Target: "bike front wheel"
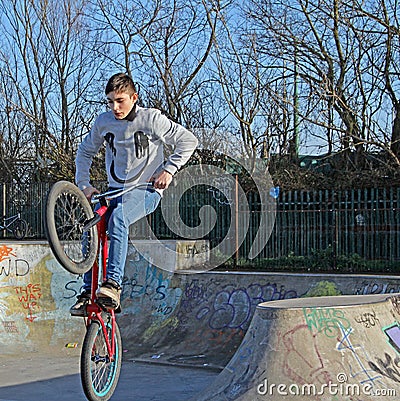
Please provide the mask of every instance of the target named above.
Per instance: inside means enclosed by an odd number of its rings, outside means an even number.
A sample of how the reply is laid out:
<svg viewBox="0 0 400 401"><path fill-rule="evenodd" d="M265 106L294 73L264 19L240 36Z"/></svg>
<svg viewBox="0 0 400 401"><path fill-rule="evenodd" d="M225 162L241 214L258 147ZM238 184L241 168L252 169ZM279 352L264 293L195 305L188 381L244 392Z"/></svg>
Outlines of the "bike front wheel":
<svg viewBox="0 0 400 401"><path fill-rule="evenodd" d="M69 181L59 181L52 186L47 197L45 212L44 224L47 237L50 247L55 257L62 266L71 273L78 274L82 274L88 271L93 265L97 257L98 243L98 236L97 227L95 226L86 231L83 230L84 225L89 219L93 217L92 207L81 190Z"/></svg>
<svg viewBox="0 0 400 401"><path fill-rule="evenodd" d="M16 239L21 240L26 236L28 229L28 225L26 221L22 219L17 219L14 223L12 228L13 234Z"/></svg>
<svg viewBox="0 0 400 401"><path fill-rule="evenodd" d="M93 320L86 333L82 348L81 361L81 379L84 392L89 401L106 401L110 399L114 392L117 385L120 373L122 361L122 344L120 332L117 324L115 322L115 332L114 336L115 346L115 353L113 359L109 356L105 337L102 327L98 321ZM107 334L110 342L112 337L112 327L111 323L106 323Z"/></svg>

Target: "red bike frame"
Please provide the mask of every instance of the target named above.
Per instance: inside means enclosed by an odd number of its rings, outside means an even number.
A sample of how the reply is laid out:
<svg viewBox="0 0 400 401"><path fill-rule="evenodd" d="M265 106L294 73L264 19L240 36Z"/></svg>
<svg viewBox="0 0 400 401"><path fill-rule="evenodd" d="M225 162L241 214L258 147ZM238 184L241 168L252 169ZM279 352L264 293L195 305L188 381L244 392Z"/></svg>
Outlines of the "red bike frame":
<svg viewBox="0 0 400 401"><path fill-rule="evenodd" d="M89 220L92 222L97 222L97 224L99 243L98 249L99 255L92 268L91 301L87 306L87 318L86 325L89 326L93 320L97 320L101 325L110 358L112 361L114 358L116 346L115 341L116 321L114 308L107 311L111 316L111 342L107 332L107 328L102 315L105 310L104 306L103 306L97 302L96 292L98 287L99 277L99 258L101 262L102 274L102 280L103 282L106 278L108 253L107 236L107 227L105 215L108 208L106 197L107 195L111 199L110 195L120 196L125 192L129 192L134 187L130 187L122 191L118 190L110 191L109 192L98 196L93 196L100 202L100 207L94 212L96 216ZM150 188L154 187L152 183L139 183L134 188L143 187Z"/></svg>
<svg viewBox="0 0 400 401"><path fill-rule="evenodd" d="M110 356L110 360L114 360L115 350L115 327L116 323L115 316L115 311L112 309L108 310L111 316L111 342L108 333L106 325L102 316L102 312L104 312L104 308L96 302L96 293L98 286L100 269L99 258L101 262L102 274L102 281L105 281L106 277L108 253L107 234L107 228L105 214L108 207L105 200L104 201L100 200L101 207L95 211L101 218L97 224L99 245L99 255L98 259L94 264L92 268L91 298L91 302L87 306L87 316L86 324L87 328L91 324L93 320L97 320L100 323L107 347L108 355Z"/></svg>

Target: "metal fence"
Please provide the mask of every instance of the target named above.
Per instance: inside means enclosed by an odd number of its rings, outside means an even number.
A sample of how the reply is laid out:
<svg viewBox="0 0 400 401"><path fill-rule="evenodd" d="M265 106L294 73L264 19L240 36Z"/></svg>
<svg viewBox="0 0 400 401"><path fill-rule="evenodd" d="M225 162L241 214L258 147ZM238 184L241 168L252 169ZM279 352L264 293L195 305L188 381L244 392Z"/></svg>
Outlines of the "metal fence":
<svg viewBox="0 0 400 401"><path fill-rule="evenodd" d="M301 191L285 192L281 194L278 200L278 208L275 227L272 235L261 256L265 258L277 260L284 264L294 263L307 264L311 270L342 270L360 272L374 271L396 273L400 271L400 188L387 188L379 189L373 189L338 191Z"/></svg>
<svg viewBox="0 0 400 401"><path fill-rule="evenodd" d="M397 273L400 263L400 188L385 188L379 189L336 191L301 191L281 192L278 197L275 226L269 239L253 264L259 263L264 269L279 266L295 269L297 265L314 270L340 270L365 272L374 271ZM28 239L44 239L43 216L46 196L51 184L47 183L33 183L28 186L20 186L16 184L1 184L0 201L3 215L9 216L19 211L29 225ZM205 237L214 245L220 242L227 234L234 218L232 201L206 187L199 186L181 199L179 205L179 214L183 222L190 227L195 227L200 224L199 212L203 205L211 206L217 216L213 228ZM150 236L149 227L159 239L179 238L178 234L166 224L159 207L154 214L148 217L145 224L144 220L134 225L131 232L135 237L146 238ZM248 232L236 255L238 260L247 263L246 258L260 226L261 201L257 193L249 193L248 200L251 219ZM239 207L238 212L239 225L244 212ZM164 211L173 205L163 204ZM7 233L1 232L2 238L7 238ZM207 219L211 214L202 216Z"/></svg>
<svg viewBox="0 0 400 401"><path fill-rule="evenodd" d="M1 216L8 217L20 212L22 218L28 222L29 231L28 232L27 239L45 239L43 221L43 216L46 197L51 185L50 183L32 183L28 185L16 183L0 183L0 200ZM4 230L1 233L1 238L7 238L12 237L12 234Z"/></svg>

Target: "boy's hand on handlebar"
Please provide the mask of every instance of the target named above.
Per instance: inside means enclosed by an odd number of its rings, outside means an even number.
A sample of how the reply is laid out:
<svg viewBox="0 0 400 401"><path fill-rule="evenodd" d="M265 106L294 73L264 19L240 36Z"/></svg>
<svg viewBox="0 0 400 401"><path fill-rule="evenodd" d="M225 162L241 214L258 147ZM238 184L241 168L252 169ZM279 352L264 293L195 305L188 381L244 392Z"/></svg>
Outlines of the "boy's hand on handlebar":
<svg viewBox="0 0 400 401"><path fill-rule="evenodd" d="M90 201L93 195L95 194L99 194L100 192L100 191L93 187L88 187L82 190L82 191L87 199Z"/></svg>
<svg viewBox="0 0 400 401"><path fill-rule="evenodd" d="M169 186L173 178L172 174L166 171L167 170L163 170L158 174L153 176L149 181L154 183L153 184L154 188L159 189L167 189Z"/></svg>

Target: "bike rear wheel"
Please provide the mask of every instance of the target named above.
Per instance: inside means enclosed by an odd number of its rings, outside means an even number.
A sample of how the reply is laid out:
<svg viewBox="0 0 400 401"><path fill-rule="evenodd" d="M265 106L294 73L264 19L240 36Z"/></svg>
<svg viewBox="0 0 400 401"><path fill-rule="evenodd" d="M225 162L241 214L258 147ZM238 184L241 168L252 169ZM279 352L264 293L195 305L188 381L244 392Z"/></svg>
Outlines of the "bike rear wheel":
<svg viewBox="0 0 400 401"><path fill-rule="evenodd" d="M19 240L21 240L26 236L28 229L28 225L26 221L22 219L18 219L14 222L12 230L15 238Z"/></svg>
<svg viewBox="0 0 400 401"><path fill-rule="evenodd" d="M81 190L69 181L59 181L53 185L49 192L46 203L44 224L47 237L50 247L55 257L62 266L71 273L78 274L82 274L88 271L96 260L98 247L98 238L97 227L95 226L86 231L82 230L86 221L93 217L92 207Z"/></svg>
<svg viewBox="0 0 400 401"><path fill-rule="evenodd" d="M84 392L89 401L106 401L110 399L114 392L117 385L120 373L122 361L122 344L120 332L117 323L115 323L115 354L112 361L107 351L107 346L102 327L98 321L94 320L89 326L84 339L81 356L81 379ZM111 342L111 323L106 323L109 339Z"/></svg>

